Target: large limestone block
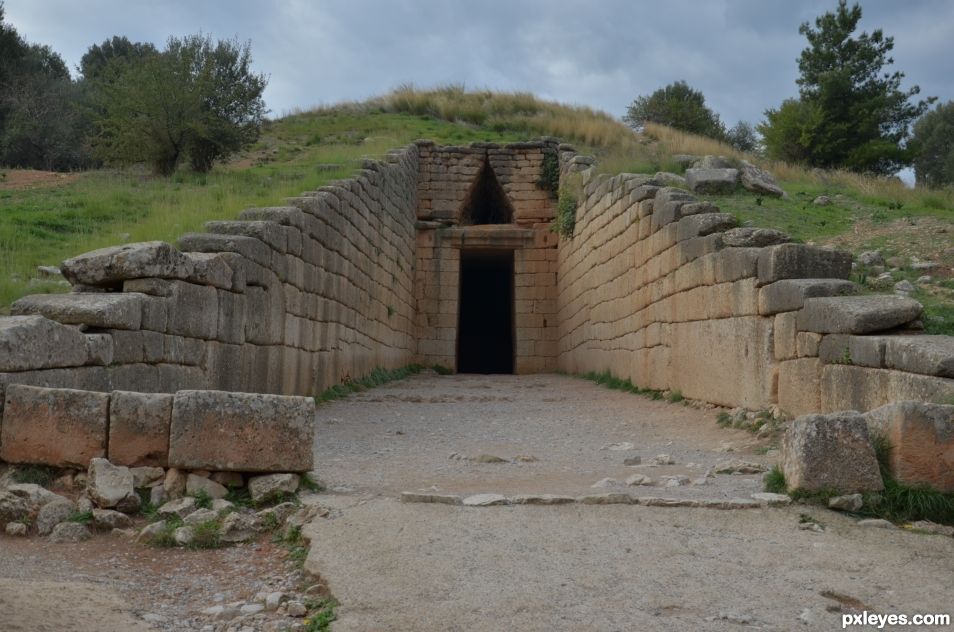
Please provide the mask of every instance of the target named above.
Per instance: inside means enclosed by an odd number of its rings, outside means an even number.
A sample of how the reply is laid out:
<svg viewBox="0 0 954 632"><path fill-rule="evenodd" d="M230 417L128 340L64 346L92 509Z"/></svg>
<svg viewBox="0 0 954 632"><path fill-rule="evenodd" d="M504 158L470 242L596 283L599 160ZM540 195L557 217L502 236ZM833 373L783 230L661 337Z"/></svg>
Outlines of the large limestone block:
<svg viewBox="0 0 954 632"><path fill-rule="evenodd" d="M95 250L64 261L61 268L63 274L73 285L110 286L119 286L124 280L147 277L168 278L187 278L193 271L192 262L170 244L164 242L154 241L128 244Z"/></svg>
<svg viewBox="0 0 954 632"><path fill-rule="evenodd" d="M884 364L885 350L890 337L884 336L858 336L838 334L824 335L817 354L821 360L827 364L849 364L855 366L882 368Z"/></svg>
<svg viewBox="0 0 954 632"><path fill-rule="evenodd" d="M822 412L821 395L821 387L820 383L823 366L820 360L816 358L804 358L783 362L779 366L778 397L778 404L781 409L792 416L798 416Z"/></svg>
<svg viewBox="0 0 954 632"><path fill-rule="evenodd" d="M268 472L310 471L313 467L314 403L313 398L209 391L182 391L175 394L170 433L169 466L186 469L206 469L220 471Z"/></svg>
<svg viewBox="0 0 954 632"><path fill-rule="evenodd" d="M852 255L848 253L799 244L782 244L763 249L759 262L759 281L762 286L784 279L847 279L851 270Z"/></svg>
<svg viewBox="0 0 954 632"><path fill-rule="evenodd" d="M853 282L840 279L783 279L765 286L760 290L759 303L760 314L770 315L782 312L800 310L803 306L806 299L811 298L850 295L857 294L858 288Z"/></svg>
<svg viewBox="0 0 954 632"><path fill-rule="evenodd" d="M209 233L220 234L237 235L255 238L266 244L272 249L283 254L287 251L287 237L279 224L269 221L211 221L204 224Z"/></svg>
<svg viewBox="0 0 954 632"><path fill-rule="evenodd" d="M113 391L110 398L108 454L110 461L117 465L132 466L157 466L164 467L168 465L169 430L171 422L173 394L152 394L122 391Z"/></svg>
<svg viewBox="0 0 954 632"><path fill-rule="evenodd" d="M183 253L193 264L194 270L187 280L200 285L208 285L222 289L232 289L234 272L226 261L226 257L219 253L211 253L195 252L193 253Z"/></svg>
<svg viewBox="0 0 954 632"><path fill-rule="evenodd" d="M198 285L180 280L140 279L123 284L126 292L134 291L165 298L167 319L165 333L208 340L216 339L218 323L218 292L216 288L206 285Z"/></svg>
<svg viewBox="0 0 954 632"><path fill-rule="evenodd" d="M783 436L781 454L782 468L789 488L811 491L830 490L847 493L883 490L883 483L865 418L857 412L839 412L826 415L807 415L796 419L791 423Z"/></svg>
<svg viewBox="0 0 954 632"><path fill-rule="evenodd" d="M48 319L42 316L23 316L0 317L0 371L21 371L59 367L80 366L86 362L88 353L85 336L76 329Z"/></svg>
<svg viewBox="0 0 954 632"><path fill-rule="evenodd" d="M727 230L723 236L723 241L726 246L731 247L763 247L781 244L790 242L791 238L786 234L778 230L752 227L740 227Z"/></svg>
<svg viewBox="0 0 954 632"><path fill-rule="evenodd" d="M15 385L10 385L6 389L2 426L0 424L0 460L15 463L47 464L52 466L85 468L91 459L106 456L109 395L105 393Z"/></svg>
<svg viewBox="0 0 954 632"><path fill-rule="evenodd" d="M894 401L911 400L933 402L946 402L954 398L954 379L936 377L894 370L879 369L845 365L825 365L822 376L822 406L824 411L847 410L869 411Z"/></svg>
<svg viewBox="0 0 954 632"><path fill-rule="evenodd" d="M733 192L737 185L739 177L739 170L731 168L724 168L702 169L694 168L686 170L686 180L688 188L693 192L705 194L728 194Z"/></svg>
<svg viewBox="0 0 954 632"><path fill-rule="evenodd" d="M697 237L701 237L726 231L737 226L738 220L730 214L722 213L704 213L706 214L693 215L685 217L678 222L677 229L677 240L683 241Z"/></svg>
<svg viewBox="0 0 954 632"><path fill-rule="evenodd" d="M267 266L271 260L271 252L268 246L256 238L238 235L203 233L188 233L180 238L176 244L184 251L189 251L211 253L236 253L257 264Z"/></svg>
<svg viewBox="0 0 954 632"><path fill-rule="evenodd" d="M746 163L740 169L740 182L745 189L757 193L774 197L783 197L785 194L777 182L772 174L753 165Z"/></svg>
<svg viewBox="0 0 954 632"><path fill-rule="evenodd" d="M31 295L17 300L11 307L11 312L15 315L42 315L49 319L65 324L85 325L91 327L106 329L139 330L142 320L143 296L135 293L78 293Z"/></svg>
<svg viewBox="0 0 954 632"><path fill-rule="evenodd" d="M906 297L881 295L810 298L806 300L803 307L798 313L798 330L825 333L864 334L888 330L908 323L918 318L923 310L921 304L914 300Z"/></svg>
<svg viewBox="0 0 954 632"><path fill-rule="evenodd" d="M886 367L916 373L950 378L954 378L954 336L936 335L926 335L922 336L898 336L886 338L885 361Z"/></svg>
<svg viewBox="0 0 954 632"><path fill-rule="evenodd" d="M945 492L954 492L954 406L912 401L901 401L880 407L865 414L870 433L883 435L891 447L889 465L893 475L901 482L914 485L926 484Z"/></svg>

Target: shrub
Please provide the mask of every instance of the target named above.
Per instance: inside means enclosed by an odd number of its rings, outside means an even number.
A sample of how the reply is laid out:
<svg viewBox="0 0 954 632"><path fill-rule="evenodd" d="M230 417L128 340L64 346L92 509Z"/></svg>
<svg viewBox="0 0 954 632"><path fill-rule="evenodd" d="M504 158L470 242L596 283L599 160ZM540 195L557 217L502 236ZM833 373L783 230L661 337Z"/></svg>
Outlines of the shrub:
<svg viewBox="0 0 954 632"><path fill-rule="evenodd" d="M629 107L623 119L633 127L641 127L648 123L657 123L695 134L717 139L724 139L726 134L725 129L718 115L705 105L705 98L701 92L693 89L684 81L676 81L647 96L639 96Z"/></svg>

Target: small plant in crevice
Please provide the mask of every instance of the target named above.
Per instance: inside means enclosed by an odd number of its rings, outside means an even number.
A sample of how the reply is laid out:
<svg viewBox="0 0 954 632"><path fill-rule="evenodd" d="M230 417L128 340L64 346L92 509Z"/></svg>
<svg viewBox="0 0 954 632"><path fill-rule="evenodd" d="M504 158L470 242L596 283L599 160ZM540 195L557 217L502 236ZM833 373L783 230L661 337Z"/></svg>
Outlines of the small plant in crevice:
<svg viewBox="0 0 954 632"><path fill-rule="evenodd" d="M775 464L771 470L767 472L764 478L764 491L772 493L785 494L787 491L787 486L784 474L779 465Z"/></svg>
<svg viewBox="0 0 954 632"><path fill-rule="evenodd" d="M318 493L324 491L325 487L318 481L313 478L308 472L300 476L300 480L299 487L313 493Z"/></svg>
<svg viewBox="0 0 954 632"><path fill-rule="evenodd" d="M43 465L19 465L12 473L11 477L15 483L26 484L34 484L48 488L57 475L57 469L51 466Z"/></svg>
<svg viewBox="0 0 954 632"><path fill-rule="evenodd" d="M304 602L309 614L303 620L304 628L305 632L325 632L330 630L330 624L337 619L336 608L338 605L337 601L332 598L325 598L321 599L309 599Z"/></svg>
<svg viewBox="0 0 954 632"><path fill-rule="evenodd" d="M211 549L220 548L226 544L221 539L221 522L217 519L213 519L192 526L193 540L186 546L191 549Z"/></svg>
<svg viewBox="0 0 954 632"><path fill-rule="evenodd" d="M93 519L93 515L91 511L80 512L78 511L74 511L67 517L66 522L72 522L87 525L91 523Z"/></svg>
<svg viewBox="0 0 954 632"><path fill-rule="evenodd" d="M391 381L399 380L421 372L425 367L418 364L411 364L404 367L391 370L380 368L376 368L363 377L355 380L349 380L331 387L314 397L317 404L323 403L346 396L355 392L359 392L382 385Z"/></svg>
<svg viewBox="0 0 954 632"><path fill-rule="evenodd" d="M213 499L206 490L198 490L194 495L195 503L198 508L203 509L212 509Z"/></svg>
<svg viewBox="0 0 954 632"><path fill-rule="evenodd" d="M395 309L392 305L387 305L387 312L388 318L391 318L395 313Z"/></svg>
<svg viewBox="0 0 954 632"><path fill-rule="evenodd" d="M541 163L541 174L536 183L537 188L548 192L555 198L560 190L560 175L559 160L555 152L546 152Z"/></svg>
<svg viewBox="0 0 954 632"><path fill-rule="evenodd" d="M439 375L451 375L454 371L450 368L443 365L437 364L432 364L431 369Z"/></svg>
<svg viewBox="0 0 954 632"><path fill-rule="evenodd" d="M684 402L685 399L680 390L674 390L670 391L666 398L670 403L677 403Z"/></svg>
<svg viewBox="0 0 954 632"><path fill-rule="evenodd" d="M578 201L576 194L567 187L562 187L559 193L556 216L551 225L551 231L556 233L565 238L572 238L575 230Z"/></svg>

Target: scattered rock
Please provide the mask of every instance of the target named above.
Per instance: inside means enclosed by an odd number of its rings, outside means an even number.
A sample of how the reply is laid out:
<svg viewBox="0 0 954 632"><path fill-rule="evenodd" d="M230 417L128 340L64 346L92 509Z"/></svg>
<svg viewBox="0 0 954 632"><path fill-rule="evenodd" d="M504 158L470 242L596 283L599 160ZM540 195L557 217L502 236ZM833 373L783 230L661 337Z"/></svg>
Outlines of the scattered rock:
<svg viewBox="0 0 954 632"><path fill-rule="evenodd" d="M766 492L761 492L750 495L752 499L760 503L770 507L790 505L792 501L791 497L785 494L781 494Z"/></svg>
<svg viewBox="0 0 954 632"><path fill-rule="evenodd" d="M278 609L283 602L287 600L287 596L282 592L273 592L266 595L265 600L265 610L270 611L274 611Z"/></svg>
<svg viewBox="0 0 954 632"><path fill-rule="evenodd" d="M793 420L783 436L781 466L790 489L804 489L810 491L833 489L850 493L882 490L883 483L865 418L856 412L844 412L825 415L807 415Z"/></svg>
<svg viewBox="0 0 954 632"><path fill-rule="evenodd" d="M170 501L160 507L157 513L162 517L176 516L182 519L197 510L195 498L190 497L184 497L177 500Z"/></svg>
<svg viewBox="0 0 954 632"><path fill-rule="evenodd" d="M7 486L6 491L27 501L30 506L35 507L39 507L59 499L63 498L39 485L31 483L15 483Z"/></svg>
<svg viewBox="0 0 954 632"><path fill-rule="evenodd" d="M72 501L61 497L43 506L39 511L36 518L36 526L38 535L49 535L57 525L67 520L76 510L76 506Z"/></svg>
<svg viewBox="0 0 954 632"><path fill-rule="evenodd" d="M464 506L479 507L510 504L508 500L504 495L489 493L479 494L466 497L462 502Z"/></svg>
<svg viewBox="0 0 954 632"><path fill-rule="evenodd" d="M653 457L650 461L651 464L656 465L671 465L676 463L671 456L667 454L660 454Z"/></svg>
<svg viewBox="0 0 954 632"><path fill-rule="evenodd" d="M654 483L653 479L645 475L636 473L630 476L625 480L626 485L631 486L646 486L653 485Z"/></svg>
<svg viewBox="0 0 954 632"><path fill-rule="evenodd" d="M593 488L606 488L619 486L621 482L616 479L612 478L604 478L590 486Z"/></svg>
<svg viewBox="0 0 954 632"><path fill-rule="evenodd" d="M92 535L86 526L82 524L74 522L62 522L54 527L48 539L51 543L74 543L84 541L90 539Z"/></svg>
<svg viewBox="0 0 954 632"><path fill-rule="evenodd" d="M921 271L929 271L939 267L939 263L928 261L916 261L911 263L910 267L914 270Z"/></svg>
<svg viewBox="0 0 954 632"><path fill-rule="evenodd" d="M176 468L170 468L166 473L165 479L163 483L163 487L167 498L173 500L180 498L185 494L187 477L185 473Z"/></svg>
<svg viewBox="0 0 954 632"><path fill-rule="evenodd" d="M816 197L813 201L813 205L818 206L828 206L832 204L832 201L830 197L825 195L821 195Z"/></svg>
<svg viewBox="0 0 954 632"><path fill-rule="evenodd" d="M494 455L488 454L481 454L474 459L473 458L474 462L484 464L505 463L508 463L508 460Z"/></svg>
<svg viewBox="0 0 954 632"><path fill-rule="evenodd" d="M227 487L208 478L198 476L193 473L187 475L186 490L186 494L190 496L196 496L203 492L210 497L214 499L224 498L228 493Z"/></svg>
<svg viewBox="0 0 954 632"><path fill-rule="evenodd" d="M9 536L26 536L28 531L28 527L26 524L19 522L10 522L6 524L5 533Z"/></svg>
<svg viewBox="0 0 954 632"><path fill-rule="evenodd" d="M234 509L234 504L230 501L223 499L214 499L211 506L212 510L217 512L220 515L226 512L230 511Z"/></svg>
<svg viewBox="0 0 954 632"><path fill-rule="evenodd" d="M219 515L217 512L211 509L198 509L191 513L183 519L183 524L192 526L212 521L218 519Z"/></svg>
<svg viewBox="0 0 954 632"><path fill-rule="evenodd" d="M221 526L220 539L224 542L234 543L239 542L244 542L254 538L261 529L262 525L255 517L236 512L228 514L223 520Z"/></svg>
<svg viewBox="0 0 954 632"><path fill-rule="evenodd" d="M624 460L624 466L633 466L640 465L642 461L640 456L635 456L633 457L629 457Z"/></svg>
<svg viewBox="0 0 954 632"><path fill-rule="evenodd" d="M907 295L916 290L916 286L907 280L901 280L894 285L894 291L899 294Z"/></svg>
<svg viewBox="0 0 954 632"><path fill-rule="evenodd" d="M144 467L135 467L129 468L133 478L135 488L139 488L152 487L153 485L162 481L165 475L164 469L160 467L142 466Z"/></svg>
<svg viewBox="0 0 954 632"><path fill-rule="evenodd" d="M801 530L806 530L816 532L823 532L824 528L819 524L815 522L803 522L798 524L798 528Z"/></svg>
<svg viewBox="0 0 954 632"><path fill-rule="evenodd" d="M625 451L634 449L634 444L630 442L620 442L604 445L601 449L605 450L618 451Z"/></svg>
<svg viewBox="0 0 954 632"><path fill-rule="evenodd" d="M194 540L195 536L193 528L190 526L183 526L176 529L173 533L173 539L177 546L189 546Z"/></svg>
<svg viewBox="0 0 954 632"><path fill-rule="evenodd" d="M261 604L246 604L241 606L239 610L240 614L244 616L253 615L257 614L265 610L265 606Z"/></svg>
<svg viewBox="0 0 954 632"><path fill-rule="evenodd" d="M883 519L864 519L858 521L856 524L861 527L877 528L890 529L898 529L893 523Z"/></svg>
<svg viewBox="0 0 954 632"><path fill-rule="evenodd" d="M755 474L764 472L768 469L764 465L757 463L738 460L732 460L719 463L714 467L713 472L717 474Z"/></svg>
<svg viewBox="0 0 954 632"><path fill-rule="evenodd" d="M0 490L0 523L4 523L16 521L27 516L31 510L31 504L25 499L7 491Z"/></svg>
<svg viewBox="0 0 954 632"><path fill-rule="evenodd" d="M859 264L869 267L874 266L885 266L885 259L880 251L866 251L858 255L857 260Z"/></svg>
<svg viewBox="0 0 954 632"><path fill-rule="evenodd" d="M51 489L64 490L71 490L74 486L74 473L68 472L54 479L51 485Z"/></svg>
<svg viewBox="0 0 954 632"><path fill-rule="evenodd" d="M95 458L90 461L88 472L87 492L91 499L101 508L110 508L114 507L131 494L135 496L134 487L134 478L128 467L112 465L107 459Z"/></svg>
<svg viewBox="0 0 954 632"><path fill-rule="evenodd" d="M219 471L211 474L211 480L224 486L227 488L240 488L244 486L244 480L243 475L239 472L233 472Z"/></svg>
<svg viewBox="0 0 954 632"><path fill-rule="evenodd" d="M516 462L528 463L537 462L540 460L537 457L531 454L524 454L515 456L513 460Z"/></svg>
<svg viewBox="0 0 954 632"><path fill-rule="evenodd" d="M164 485L157 485L150 488L150 503L155 506L161 506L167 502L168 498Z"/></svg>
<svg viewBox="0 0 954 632"><path fill-rule="evenodd" d="M84 494L77 498L76 504L77 506L77 511L80 513L84 513L91 512L95 508L96 508L92 501Z"/></svg>
<svg viewBox="0 0 954 632"><path fill-rule="evenodd" d="M288 616L298 618L304 617L307 613L307 609L303 603L299 601L290 601L287 605L287 612Z"/></svg>
<svg viewBox="0 0 954 632"><path fill-rule="evenodd" d="M941 525L927 520L922 520L911 523L911 528L930 533L950 537L954 536L954 526Z"/></svg>
<svg viewBox="0 0 954 632"><path fill-rule="evenodd" d="M688 189L696 193L709 194L728 194L734 192L739 179L739 170L731 168L724 168L702 169L693 168L686 170L686 183Z"/></svg>
<svg viewBox="0 0 954 632"><path fill-rule="evenodd" d="M664 486L667 487L675 487L687 485L690 483L690 479L685 476L662 476L661 480L665 481Z"/></svg>
<svg viewBox="0 0 954 632"><path fill-rule="evenodd" d="M252 477L249 481L248 486L252 501L256 503L260 503L287 494L292 494L297 491L299 483L299 478L297 474L286 473L282 474L272 474Z"/></svg>
<svg viewBox="0 0 954 632"><path fill-rule="evenodd" d="M916 283L920 285L923 284L927 284L932 282L933 281L933 277L929 275L924 275L917 278Z"/></svg>
<svg viewBox="0 0 954 632"><path fill-rule="evenodd" d="M830 498L828 503L828 507L835 510L851 512L857 512L863 507L863 501L862 494L855 494L837 496Z"/></svg>
<svg viewBox="0 0 954 632"><path fill-rule="evenodd" d="M111 535L116 536L132 539L137 537L138 533L135 528L117 528L110 531Z"/></svg>
<svg viewBox="0 0 954 632"><path fill-rule="evenodd" d="M138 513L142 503L142 498L136 493L134 492L129 494L117 503L115 507L117 511L129 514L133 514Z"/></svg>
<svg viewBox="0 0 954 632"><path fill-rule="evenodd" d="M257 520L262 524L268 524L268 521L272 521L276 526L281 525L286 521L286 519L298 510L298 505L290 502L285 502L270 508L262 510L256 513Z"/></svg>
<svg viewBox="0 0 954 632"><path fill-rule="evenodd" d="M136 541L142 543L150 543L157 537L165 531L167 524L163 519L149 524L142 528L137 536Z"/></svg>
<svg viewBox="0 0 954 632"><path fill-rule="evenodd" d="M741 168L739 172L739 178L740 182L745 189L755 193L776 197L784 197L785 193L772 174L753 165L745 163Z"/></svg>

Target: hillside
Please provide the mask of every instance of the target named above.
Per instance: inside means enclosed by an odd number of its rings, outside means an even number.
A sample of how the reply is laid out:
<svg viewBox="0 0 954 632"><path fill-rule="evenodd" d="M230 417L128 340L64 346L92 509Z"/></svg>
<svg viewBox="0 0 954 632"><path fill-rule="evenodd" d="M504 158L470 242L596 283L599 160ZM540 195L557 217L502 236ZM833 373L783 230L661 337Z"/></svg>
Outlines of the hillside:
<svg viewBox="0 0 954 632"><path fill-rule="evenodd" d="M598 169L604 173L680 171L673 154L714 154L748 159L775 173L788 199L758 198L748 192L722 197L716 203L745 222L785 231L798 240L841 247L856 253L879 249L888 260L892 278L875 281L869 270L860 270L857 279L873 290L890 290L894 282L906 279L918 285L913 296L926 304L928 330L954 334L954 196L949 192L910 190L898 181L869 178L844 172L811 171L787 164L767 163L710 140L651 125L640 136L612 117L589 109L544 102L524 93L465 92L462 88L452 87L427 92L405 87L378 99L289 115L269 123L255 147L205 176L182 171L170 179L158 178L140 170L104 170L66 175L10 171L0 175L0 307L26 294L67 289L59 281L37 278L36 266L51 265L83 251L127 241L174 240L180 234L200 228L206 220L232 218L246 207L280 204L282 199L351 174L364 157L374 157L421 137L445 144L464 144L476 141L507 142L543 135L560 137L601 159ZM832 204L819 207L812 202L821 194L830 197ZM938 265L925 271L926 260ZM926 274L932 280L915 283Z"/></svg>

